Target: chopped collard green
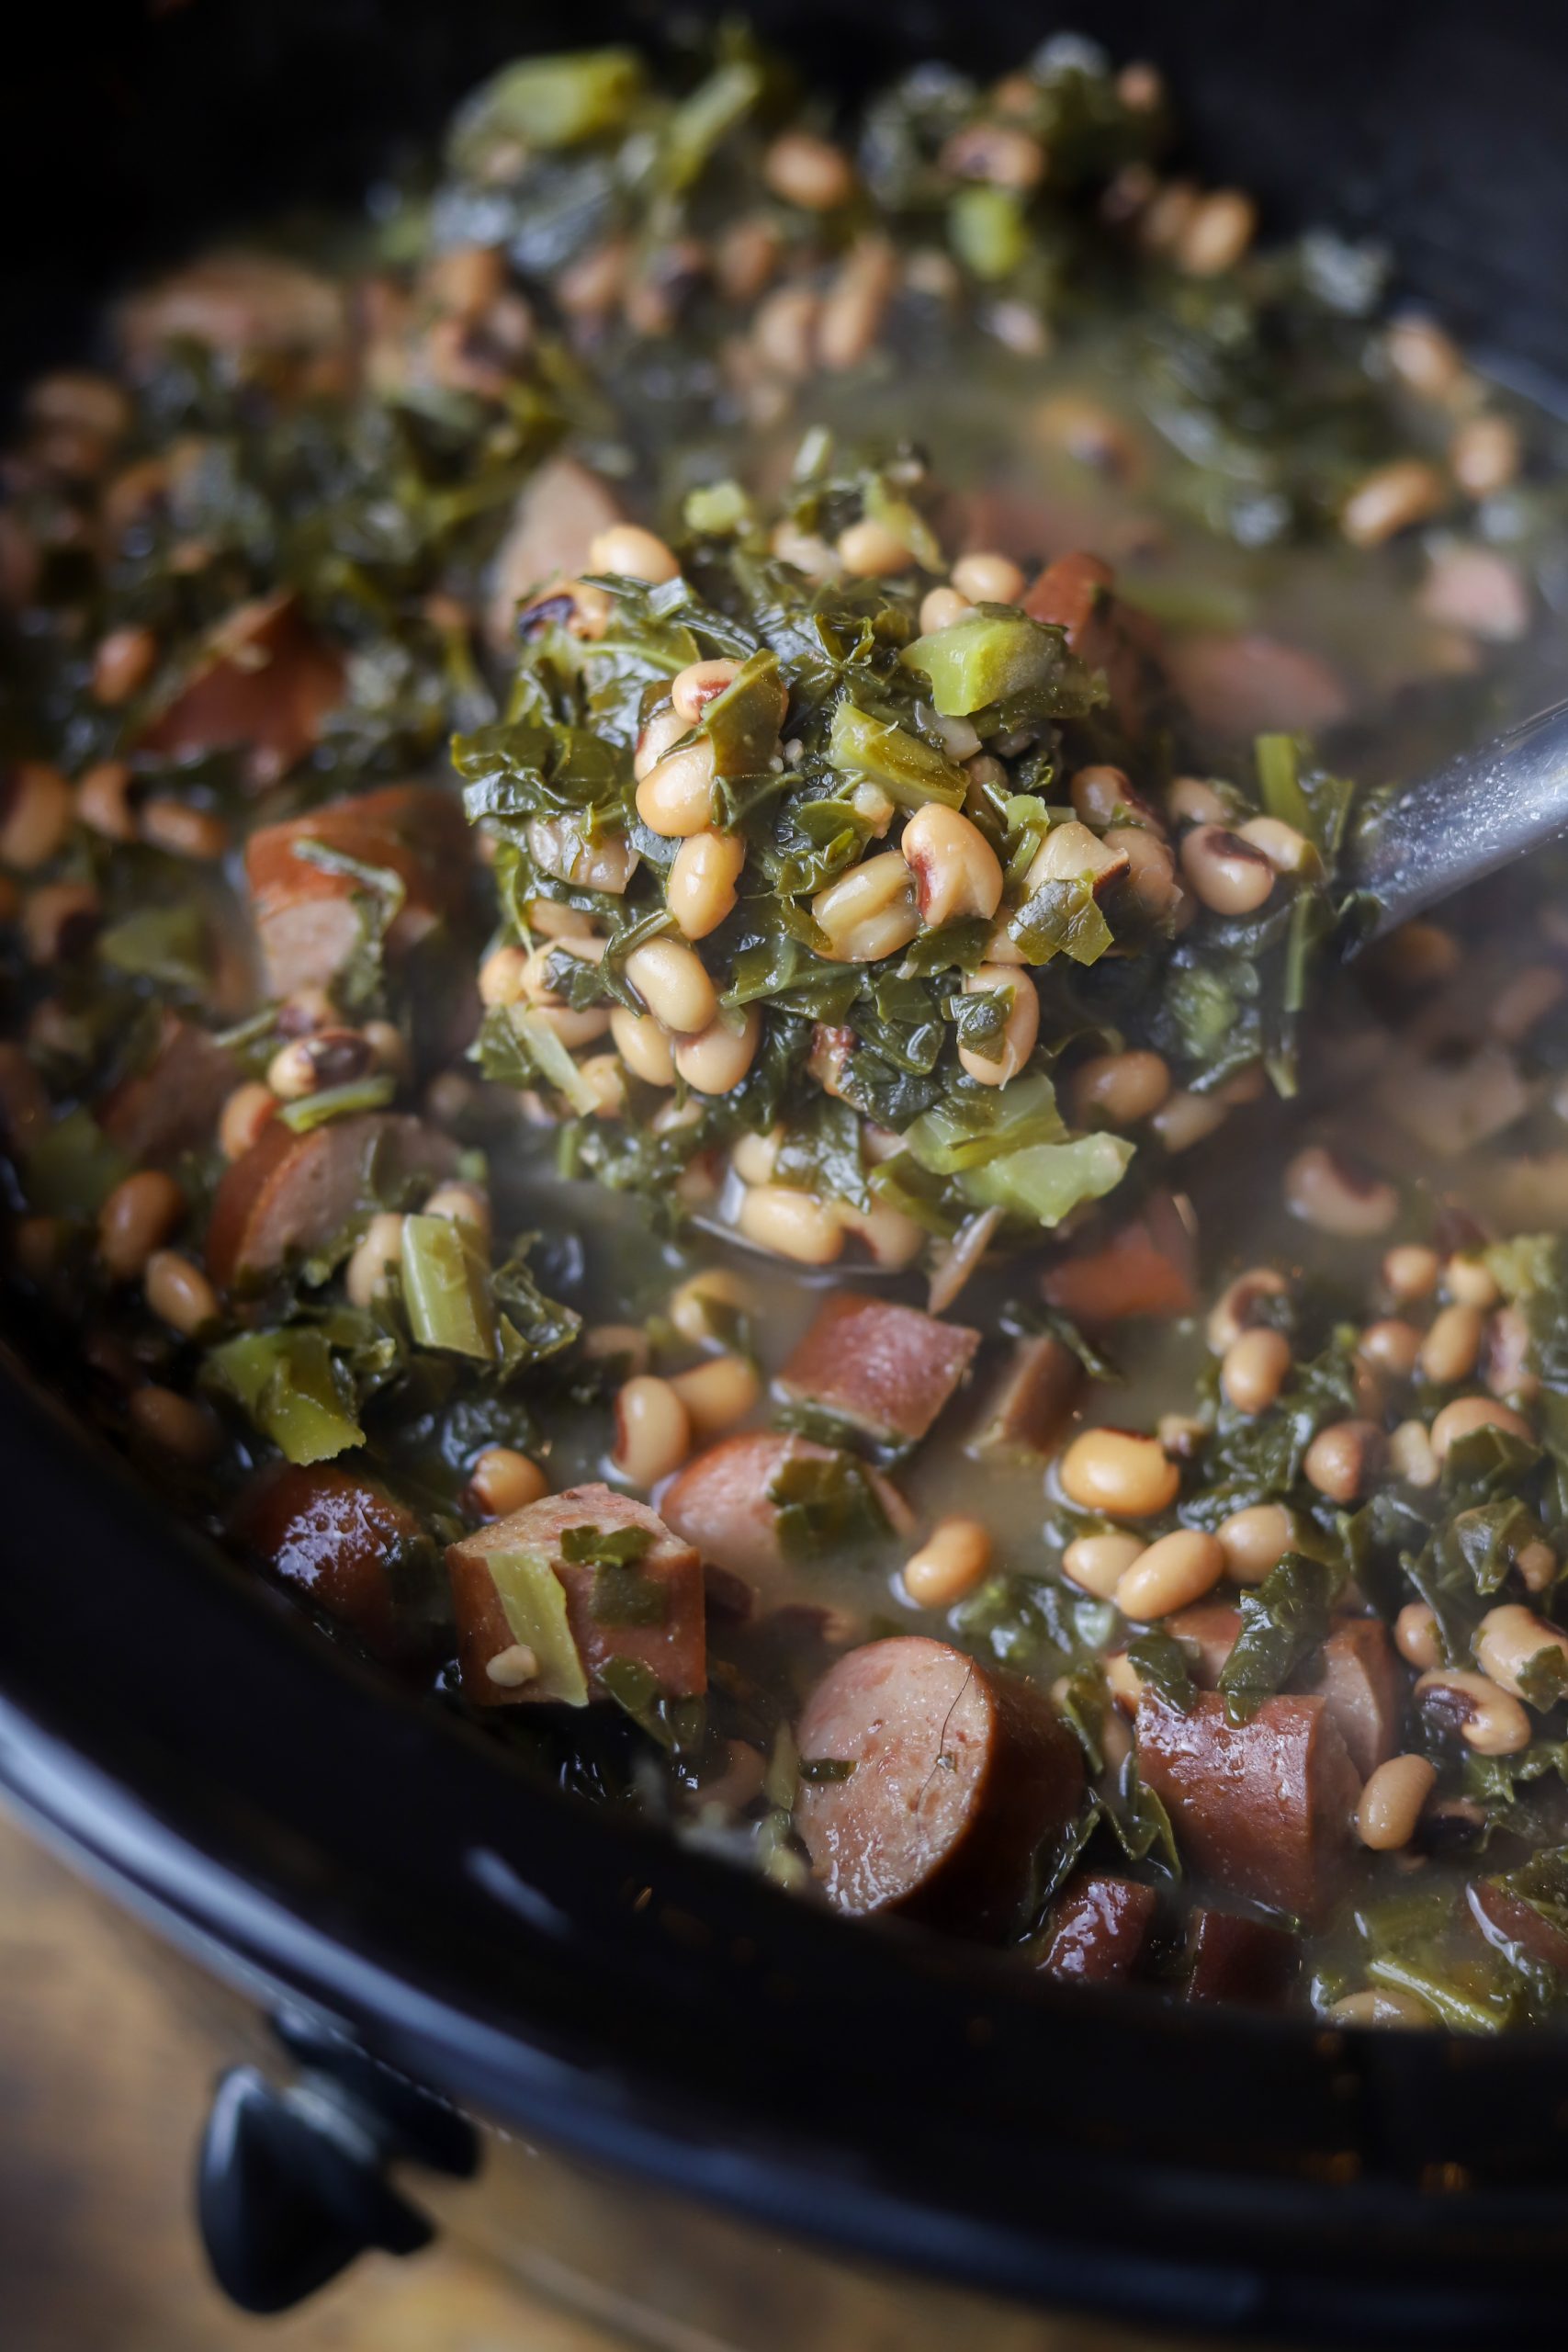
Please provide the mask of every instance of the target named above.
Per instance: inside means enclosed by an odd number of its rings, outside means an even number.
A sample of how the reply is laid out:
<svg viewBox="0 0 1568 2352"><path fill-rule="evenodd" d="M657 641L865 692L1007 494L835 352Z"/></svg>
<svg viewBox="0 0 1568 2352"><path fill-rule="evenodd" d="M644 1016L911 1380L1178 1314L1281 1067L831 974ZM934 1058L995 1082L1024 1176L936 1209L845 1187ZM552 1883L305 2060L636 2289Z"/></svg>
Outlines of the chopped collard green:
<svg viewBox="0 0 1568 2352"><path fill-rule="evenodd" d="M1336 2023L1424 2022L1479 2032L1561 2014L1568 1993L1568 866L1558 853L1338 967L1375 911L1345 881L1404 777L1534 703L1560 665L1568 441L1552 420L1478 375L1436 322L1384 311L1385 257L1320 230L1270 244L1250 198L1171 168L1179 125L1159 72L1061 35L994 83L925 62L852 105L730 25L710 38L512 61L459 107L437 152L334 222L267 228L124 291L95 349L26 390L0 474L0 1115L8 1336L204 1530L318 1620L581 1798L644 1812L795 1893L1009 1946L1020 1969L1210 1996L1214 1970Z"/></svg>

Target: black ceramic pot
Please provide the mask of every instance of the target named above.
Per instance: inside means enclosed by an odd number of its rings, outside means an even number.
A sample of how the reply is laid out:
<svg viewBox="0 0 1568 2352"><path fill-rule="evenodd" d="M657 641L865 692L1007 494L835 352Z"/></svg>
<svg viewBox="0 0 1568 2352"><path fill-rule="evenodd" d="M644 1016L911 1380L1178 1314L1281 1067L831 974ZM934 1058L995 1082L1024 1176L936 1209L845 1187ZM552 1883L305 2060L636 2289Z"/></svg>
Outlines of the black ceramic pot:
<svg viewBox="0 0 1568 2352"><path fill-rule="evenodd" d="M1496 2346L1558 2321L1568 2245L1568 2045L1348 2033L1032 1984L982 1952L840 1921L620 1820L583 1814L332 1649L271 1594L211 1555L60 1417L17 1361L0 1378L0 1780L29 1817L263 1999L290 1998L296 2041L352 2045L454 2102L629 2177L921 2273L942 2273L1041 2304L1255 2335ZM430 129L466 85L517 46L577 45L637 19L592 0L570 10L369 0L197 0L167 14L59 7L31 63L10 55L0 91L7 366L16 372L72 345L99 294L131 268L301 192L355 197L400 140ZM1568 22L1556 6L1330 0L1291 12L1226 0L1082 4L1079 28L1167 63L1208 173L1256 186L1278 219L1321 219L1393 244L1406 280L1505 364L1568 379ZM753 11L815 73L852 84L903 52L999 67L1055 26L1059 11L979 0L855 11L813 4ZM289 2274L299 2284L355 2236L343 2197L323 2193L339 2232ZM399 2233L376 2200L361 2236Z"/></svg>

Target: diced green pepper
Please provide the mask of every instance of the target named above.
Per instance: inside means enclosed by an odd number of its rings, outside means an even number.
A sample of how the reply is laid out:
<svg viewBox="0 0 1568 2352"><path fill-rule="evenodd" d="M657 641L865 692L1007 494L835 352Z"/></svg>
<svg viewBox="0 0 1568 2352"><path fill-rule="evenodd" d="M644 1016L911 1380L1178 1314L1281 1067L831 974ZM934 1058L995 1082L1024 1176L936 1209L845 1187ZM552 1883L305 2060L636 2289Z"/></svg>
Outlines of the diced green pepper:
<svg viewBox="0 0 1568 2352"><path fill-rule="evenodd" d="M606 48L596 51L525 59L502 69L470 96L457 115L450 144L451 160L459 170L479 171L503 142L547 149L565 149L623 129L642 91L643 76L639 57L630 49Z"/></svg>

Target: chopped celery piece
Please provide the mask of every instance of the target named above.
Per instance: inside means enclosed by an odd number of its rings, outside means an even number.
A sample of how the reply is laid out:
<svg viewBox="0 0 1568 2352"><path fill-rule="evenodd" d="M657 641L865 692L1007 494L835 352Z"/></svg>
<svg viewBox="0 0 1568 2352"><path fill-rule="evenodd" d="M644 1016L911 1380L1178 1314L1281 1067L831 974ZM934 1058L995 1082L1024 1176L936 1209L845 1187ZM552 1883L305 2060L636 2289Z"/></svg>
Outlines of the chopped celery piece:
<svg viewBox="0 0 1568 2352"><path fill-rule="evenodd" d="M683 506L683 519L690 531L714 537L728 537L745 528L752 519L752 509L745 492L738 481L728 478L713 484L699 485L687 492Z"/></svg>
<svg viewBox="0 0 1568 2352"><path fill-rule="evenodd" d="M1064 1143L1036 1145L1009 1153L965 1172L961 1181L965 1193L980 1207L998 1205L1008 1212L1052 1227L1081 1202L1105 1197L1122 1181L1136 1148L1124 1138L1099 1133Z"/></svg>
<svg viewBox="0 0 1568 2352"><path fill-rule="evenodd" d="M642 66L635 51L622 47L526 59L504 68L479 87L464 105L456 120L449 153L457 169L480 172L498 149L512 143L547 149L566 148L623 129L642 90Z"/></svg>
<svg viewBox="0 0 1568 2352"><path fill-rule="evenodd" d="M1046 684L1064 663L1061 632L1049 629L1021 614L978 611L947 627L917 638L899 657L906 666L924 673L931 680L933 707L943 717L966 716L1011 696Z"/></svg>
<svg viewBox="0 0 1568 2352"><path fill-rule="evenodd" d="M497 1328L488 1263L464 1222L447 1217L413 1215L404 1217L400 1274L403 1300L412 1334L417 1344L491 1363L497 1352Z"/></svg>
<svg viewBox="0 0 1568 2352"><path fill-rule="evenodd" d="M882 785L897 805L912 808L934 799L955 808L961 805L967 786L964 774L944 753L890 721L877 718L844 700L834 710L828 750L829 762L836 771L865 776Z"/></svg>
<svg viewBox="0 0 1568 2352"><path fill-rule="evenodd" d="M992 185L979 184L963 188L953 198L949 216L951 242L962 261L981 279L995 281L1009 276L1022 261L1028 249L1028 230L1015 193Z"/></svg>
<svg viewBox="0 0 1568 2352"><path fill-rule="evenodd" d="M549 1026L524 1006L513 1005L506 1009L506 1018L539 1078L564 1096L577 1114L589 1116L597 1108L597 1100L565 1045Z"/></svg>
<svg viewBox="0 0 1568 2352"><path fill-rule="evenodd" d="M488 1551L484 1557L514 1641L534 1652L538 1670L526 1686L530 1695L577 1707L589 1703L589 1689L580 1656L570 1630L565 1592L548 1557L520 1547Z"/></svg>
<svg viewBox="0 0 1568 2352"><path fill-rule="evenodd" d="M1311 808L1299 780L1300 747L1294 738L1283 733L1261 734L1255 741L1255 753L1262 799L1267 812L1314 840L1314 832Z"/></svg>
<svg viewBox="0 0 1568 2352"><path fill-rule="evenodd" d="M307 1095L282 1105L276 1114L279 1122L296 1133L305 1134L339 1117L383 1108L394 1101L398 1081L390 1073L379 1073Z"/></svg>
<svg viewBox="0 0 1568 2352"><path fill-rule="evenodd" d="M727 135L754 108L763 93L764 76L759 65L744 58L734 58L722 62L677 106L664 131L658 169L670 190L675 194L686 189L700 176L710 157Z"/></svg>
<svg viewBox="0 0 1568 2352"><path fill-rule="evenodd" d="M79 1221L95 1216L111 1191L133 1170L134 1162L106 1136L89 1112L78 1107L52 1124L28 1156L26 1190L29 1207L37 1212Z"/></svg>
<svg viewBox="0 0 1568 2352"><path fill-rule="evenodd" d="M1078 965L1093 965L1114 943L1112 931L1098 902L1091 879L1049 879L1008 920L1007 932L1031 964L1039 966L1063 953Z"/></svg>
<svg viewBox="0 0 1568 2352"><path fill-rule="evenodd" d="M206 1374L236 1399L258 1429L276 1443L290 1463L304 1465L329 1459L364 1442L364 1432L356 1421L352 1390L321 1330L307 1328L245 1334L213 1348L207 1356Z"/></svg>
<svg viewBox="0 0 1568 2352"><path fill-rule="evenodd" d="M976 1168L1005 1155L1034 1145L1064 1142L1067 1132L1057 1109L1054 1084L1043 1073L1035 1072L1016 1080L987 1099L987 1112L994 1100L997 1110L982 1123L967 1103L939 1104L915 1120L903 1136L905 1147L928 1171L943 1177Z"/></svg>

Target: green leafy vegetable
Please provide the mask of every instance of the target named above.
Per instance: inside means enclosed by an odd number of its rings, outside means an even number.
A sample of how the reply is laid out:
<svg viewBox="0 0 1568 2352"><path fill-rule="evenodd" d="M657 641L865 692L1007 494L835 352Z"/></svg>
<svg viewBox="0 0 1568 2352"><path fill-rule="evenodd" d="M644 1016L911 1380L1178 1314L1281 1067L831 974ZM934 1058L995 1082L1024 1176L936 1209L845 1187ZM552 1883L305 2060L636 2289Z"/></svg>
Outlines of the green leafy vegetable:
<svg viewBox="0 0 1568 2352"><path fill-rule="evenodd" d="M1241 1630L1220 1673L1218 1687L1224 1700L1227 1721L1236 1725L1250 1719L1264 1698L1280 1690L1297 1666L1321 1645L1328 1632L1330 1604L1339 1580L1333 1569L1298 1552L1287 1552L1258 1585L1243 1590L1240 1600Z"/></svg>

